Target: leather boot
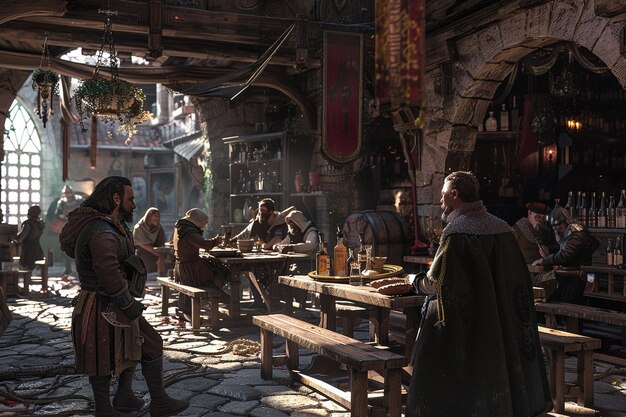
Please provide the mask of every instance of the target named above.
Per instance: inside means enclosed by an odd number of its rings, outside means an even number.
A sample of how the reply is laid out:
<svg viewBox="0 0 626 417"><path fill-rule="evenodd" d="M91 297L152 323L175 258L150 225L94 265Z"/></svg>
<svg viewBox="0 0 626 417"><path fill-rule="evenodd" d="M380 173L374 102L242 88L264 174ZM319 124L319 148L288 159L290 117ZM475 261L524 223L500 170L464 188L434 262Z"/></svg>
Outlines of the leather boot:
<svg viewBox="0 0 626 417"><path fill-rule="evenodd" d="M110 377L108 376L90 376L89 379L94 394L95 408L95 417L132 417L132 415L117 411L112 407L109 395Z"/></svg>
<svg viewBox="0 0 626 417"><path fill-rule="evenodd" d="M181 412L189 407L189 402L185 400L179 400L169 397L165 391L163 384L163 358L162 357L149 361L142 360L142 373L145 378L151 398L150 406L149 408L151 417L164 417L173 416Z"/></svg>
<svg viewBox="0 0 626 417"><path fill-rule="evenodd" d="M134 368L127 368L119 375L117 390L113 400L113 408L118 411L126 412L137 411L141 409L144 405L144 401L136 397L132 389L132 382L134 374Z"/></svg>

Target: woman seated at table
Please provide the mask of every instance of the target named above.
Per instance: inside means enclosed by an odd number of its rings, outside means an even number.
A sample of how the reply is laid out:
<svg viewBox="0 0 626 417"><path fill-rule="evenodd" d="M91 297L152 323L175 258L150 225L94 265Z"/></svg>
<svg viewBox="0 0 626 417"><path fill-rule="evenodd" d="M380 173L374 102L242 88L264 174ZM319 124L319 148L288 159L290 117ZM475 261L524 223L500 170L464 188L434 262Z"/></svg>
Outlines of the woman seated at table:
<svg viewBox="0 0 626 417"><path fill-rule="evenodd" d="M164 230L160 222L160 212L158 208L154 207L150 207L134 227L133 232L133 238L137 254L143 261L148 273L156 272L163 273L165 258L154 248L163 246L165 242L165 237ZM159 261L163 263L159 269Z"/></svg>
<svg viewBox="0 0 626 417"><path fill-rule="evenodd" d="M209 287L222 290L224 294L224 301L228 300L229 291L228 282L228 270L217 262L213 256L207 254L200 258L199 252L201 248L207 251L222 243L222 237L218 236L208 239L203 239L203 230L208 222L208 215L198 208L193 208L186 212L185 216L176 222L173 237L174 252L176 259L174 271L176 282L195 287ZM179 294L179 307L183 314L190 314L191 300L186 296Z"/></svg>
<svg viewBox="0 0 626 417"><path fill-rule="evenodd" d="M274 250L285 252L308 253L313 254L317 251L319 243L318 234L318 229L312 225L312 222L306 218L302 212L298 210L293 210L284 218L288 228L288 233L286 237L274 246Z"/></svg>

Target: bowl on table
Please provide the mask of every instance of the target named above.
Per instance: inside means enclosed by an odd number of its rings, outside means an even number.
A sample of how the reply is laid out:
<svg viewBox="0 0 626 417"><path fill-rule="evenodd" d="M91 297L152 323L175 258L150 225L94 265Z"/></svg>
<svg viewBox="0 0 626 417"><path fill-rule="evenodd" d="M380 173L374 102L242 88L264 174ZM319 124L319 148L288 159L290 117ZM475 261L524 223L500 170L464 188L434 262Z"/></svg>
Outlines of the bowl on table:
<svg viewBox="0 0 626 417"><path fill-rule="evenodd" d="M254 244L254 239L238 239L237 242L237 246L240 252L245 253L247 253L252 252Z"/></svg>

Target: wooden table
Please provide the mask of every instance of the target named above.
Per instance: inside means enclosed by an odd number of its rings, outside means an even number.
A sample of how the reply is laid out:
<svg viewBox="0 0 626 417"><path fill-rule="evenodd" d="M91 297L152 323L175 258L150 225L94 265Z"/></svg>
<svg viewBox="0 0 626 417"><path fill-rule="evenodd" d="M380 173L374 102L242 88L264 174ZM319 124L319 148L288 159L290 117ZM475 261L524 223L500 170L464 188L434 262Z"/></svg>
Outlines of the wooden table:
<svg viewBox="0 0 626 417"><path fill-rule="evenodd" d="M375 288L368 286L355 286L344 283L333 283L316 281L306 276L279 276L278 281L281 284L320 294L321 326L330 330L336 331L336 308L335 303L336 299L342 299L373 306L370 310L370 339L380 344L385 345L389 343L389 317L391 309L401 310L406 315L406 341L404 354L407 358L411 357L421 318L420 311L425 297L420 295L396 296L389 296L378 293Z"/></svg>
<svg viewBox="0 0 626 417"><path fill-rule="evenodd" d="M255 252L251 253L244 253L243 256L231 257L216 257L217 261L223 264L229 269L230 273L231 295L230 299L229 312L231 318L236 318L240 317L240 300L239 296L240 292L241 282L240 276L242 272L247 272L250 281L260 293L268 310L271 311L271 303L269 294L266 288L258 282L257 275L261 273L267 273L273 279L284 272L287 262L288 256L272 252Z"/></svg>

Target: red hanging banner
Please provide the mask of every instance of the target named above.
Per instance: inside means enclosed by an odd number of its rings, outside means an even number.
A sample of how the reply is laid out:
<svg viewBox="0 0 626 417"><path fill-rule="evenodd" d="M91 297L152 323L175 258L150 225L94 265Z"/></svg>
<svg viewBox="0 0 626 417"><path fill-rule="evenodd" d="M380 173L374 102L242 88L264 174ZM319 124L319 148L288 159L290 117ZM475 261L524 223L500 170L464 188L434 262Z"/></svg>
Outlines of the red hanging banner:
<svg viewBox="0 0 626 417"><path fill-rule="evenodd" d="M361 113L362 91L362 53L363 41L362 34L338 32L325 32L324 36L323 87L323 127L321 152L329 159L337 163L345 163L349 162L357 157L361 148Z"/></svg>
<svg viewBox="0 0 626 417"><path fill-rule="evenodd" d="M423 98L425 25L424 18L424 0L376 0L375 70L376 90L376 97L382 110L396 109L403 106L412 107L420 107Z"/></svg>

